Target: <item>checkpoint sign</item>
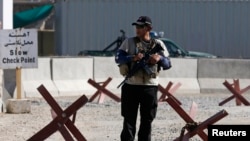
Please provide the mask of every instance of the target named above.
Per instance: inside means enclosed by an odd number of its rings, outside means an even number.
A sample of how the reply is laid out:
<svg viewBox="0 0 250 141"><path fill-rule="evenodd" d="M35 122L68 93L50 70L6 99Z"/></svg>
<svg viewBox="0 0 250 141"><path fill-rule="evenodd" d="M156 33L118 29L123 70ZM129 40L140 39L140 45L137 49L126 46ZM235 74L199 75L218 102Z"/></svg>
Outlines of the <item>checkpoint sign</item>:
<svg viewBox="0 0 250 141"><path fill-rule="evenodd" d="M4 69L25 68L37 68L38 66L38 51L37 34L37 30L35 29L24 29L18 28L20 29L0 30L0 68Z"/></svg>

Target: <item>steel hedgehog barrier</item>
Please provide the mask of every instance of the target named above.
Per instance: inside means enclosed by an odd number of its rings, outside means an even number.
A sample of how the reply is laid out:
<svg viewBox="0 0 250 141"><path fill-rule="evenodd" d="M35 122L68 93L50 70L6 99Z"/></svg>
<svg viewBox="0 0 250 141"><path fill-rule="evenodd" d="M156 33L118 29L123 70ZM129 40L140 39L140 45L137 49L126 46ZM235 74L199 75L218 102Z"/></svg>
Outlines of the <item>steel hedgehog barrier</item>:
<svg viewBox="0 0 250 141"><path fill-rule="evenodd" d="M120 102L121 100L120 98L113 93L107 89L105 87L111 82L112 78L110 76L106 81L102 82L97 82L91 79L88 80L88 83L97 89L97 90L92 96L89 101L89 102L93 102L93 101L99 94L98 103L102 103L104 100L104 96L106 95L117 102Z"/></svg>
<svg viewBox="0 0 250 141"><path fill-rule="evenodd" d="M159 99L158 98L158 102L163 102L167 96L173 96L173 97L178 104L181 105L181 102L172 95L172 94L176 92L176 91L181 85L181 83L179 82L175 85L173 87L173 82L170 81L166 87L165 89L160 83L158 86L158 90L162 93Z"/></svg>
<svg viewBox="0 0 250 141"><path fill-rule="evenodd" d="M221 106L233 99L236 98L235 101L237 106L239 106L243 103L246 106L250 106L250 102L243 97L242 94L249 90L250 89L250 85L246 87L243 89L240 88L240 86L239 79L234 79L232 84L230 84L226 79L225 82L223 84L233 95L227 98L221 102L220 101L219 106Z"/></svg>
<svg viewBox="0 0 250 141"><path fill-rule="evenodd" d="M226 110L222 110L214 115L210 117L206 120L200 123L197 122L193 119L196 114L197 106L195 103L193 103L191 108L189 114L185 112L181 106L179 104L173 97L171 94L170 96L164 100L178 113L178 114L186 123L186 124L182 129L182 131L179 137L178 137L173 141L188 141L189 139L197 134L203 141L207 141L208 140L208 136L203 130L207 128L209 124L210 125L211 125L228 115L227 111ZM185 130L187 130L186 134L185 131Z"/></svg>
<svg viewBox="0 0 250 141"><path fill-rule="evenodd" d="M28 141L33 141L44 140L57 131L59 131L65 140L70 141L74 141L73 135L77 140L82 141L87 141L86 139L76 127L74 124L77 111L89 101L93 101L99 95L99 103L104 101L103 95L106 95L117 102L120 102L121 99L111 92L105 88L109 84L112 79L110 76L106 81L102 82L96 82L90 78L87 82L97 89L97 90L89 100L85 95L83 95L71 105L67 109L63 110L43 85L39 86L37 89L50 106L52 110L51 111L52 116L54 120L30 138L29 137ZM196 122L194 119L196 115L198 107L194 101L192 104L189 113L186 113L181 106L182 103L176 98L172 95L181 85L181 83L177 83L175 86L171 80L164 89L159 83L158 89L162 94L159 99L159 102L167 102L177 113L186 123L184 127L182 128L180 136L173 141L187 141L194 136L197 135L204 141L208 141L208 135L204 131L208 126L215 123L223 118L228 115L227 110L222 110L217 113L206 120L202 122ZM69 117L73 116L72 121Z"/></svg>
<svg viewBox="0 0 250 141"><path fill-rule="evenodd" d="M74 124L76 112L83 106L88 102L88 98L84 95L83 95L73 103L67 109L63 110L62 109L59 105L54 99L48 91L43 85L42 85L37 88L43 97L51 107L53 111L52 112L53 121L51 122L46 126L26 141L40 141L44 140L54 133L58 130L66 141L74 141L72 135L79 141L87 141L83 135L81 133L76 127ZM73 114L73 120L71 121L70 117L72 116Z"/></svg>

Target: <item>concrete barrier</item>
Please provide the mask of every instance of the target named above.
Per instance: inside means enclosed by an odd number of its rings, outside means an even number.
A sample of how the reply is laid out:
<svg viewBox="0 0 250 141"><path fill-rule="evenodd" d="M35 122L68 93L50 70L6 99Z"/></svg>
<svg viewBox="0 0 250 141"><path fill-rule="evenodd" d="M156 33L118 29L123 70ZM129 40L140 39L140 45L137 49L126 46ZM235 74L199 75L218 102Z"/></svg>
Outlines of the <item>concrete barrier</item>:
<svg viewBox="0 0 250 141"><path fill-rule="evenodd" d="M3 96L5 100L9 99L10 98L16 98L16 93L15 95L16 91L16 70L14 69L4 69L4 79L3 86L4 84L3 88L4 94ZM23 94L22 97L24 97Z"/></svg>
<svg viewBox="0 0 250 141"><path fill-rule="evenodd" d="M38 68L32 68L22 69L22 82L23 92L26 98L27 97L41 97L41 95L38 91L37 88L42 84L50 91L53 96L59 96L59 92L57 88L52 80L51 71L51 59L49 58L39 58L38 61Z"/></svg>
<svg viewBox="0 0 250 141"><path fill-rule="evenodd" d="M177 93L181 92L182 93L199 93L200 91L198 82L197 77L197 59L171 59L173 66L170 70L162 71L160 72L159 79L159 83L165 86L167 85L169 81L171 81L175 83L180 82L182 83L182 86L177 91ZM115 93L120 93L120 87L119 89L115 88L125 79L121 76L119 72L119 69L117 65L114 60L114 57L95 57L94 60L94 77L97 82L101 82L106 80L109 76L113 78L111 82L107 87L110 90Z"/></svg>
<svg viewBox="0 0 250 141"><path fill-rule="evenodd" d="M5 69L1 71L3 72L2 79L2 83L1 85L2 89L1 93L2 91L2 100L3 104L2 109L3 112L6 112L6 104L9 98L10 99L14 97L14 95L16 84L16 76L15 69Z"/></svg>
<svg viewBox="0 0 250 141"><path fill-rule="evenodd" d="M185 58L186 59L180 58L171 58L172 66L169 70L163 71L160 72L159 79L159 83L165 87L168 83L170 81L172 81L174 84L179 82L182 84L180 88L175 92L178 93L200 93L200 89L199 84L197 78L197 59Z"/></svg>
<svg viewBox="0 0 250 141"><path fill-rule="evenodd" d="M199 59L198 62L198 80L200 85L201 91L201 93L227 93L229 92L226 88L222 83L226 80L230 83L232 83L234 78L235 79L239 79L241 88L243 88L249 85L250 85L250 60L236 59ZM250 93L249 90L248 93Z"/></svg>
<svg viewBox="0 0 250 141"><path fill-rule="evenodd" d="M124 79L124 77L120 75L118 66L115 62L114 57L95 57L91 58L85 57L77 57L73 58L39 58L38 63L38 68L28 69L22 69L22 88L24 97L41 97L36 88L42 84L50 91L53 96L78 95L87 94L92 94L97 90L87 82L89 78L93 79L97 82L104 82L109 77L113 78L109 85L108 83L107 89L116 94L120 94L120 87L118 90L117 87ZM242 89L250 84L250 60L220 59L209 59L171 58L172 64L171 70L161 71L159 77L159 83L164 86L166 86L170 80L175 83L179 82L183 85L175 92L178 93L229 93L222 83L227 79L230 83L234 79L240 79L240 85ZM0 106L1 110L6 100L15 97L15 69L10 70L0 70L1 85L0 90Z"/></svg>
<svg viewBox="0 0 250 141"><path fill-rule="evenodd" d="M82 95L90 92L94 92L94 88L87 83L87 79L91 78L93 79L93 58L81 58L77 57L79 58L52 58L52 79L59 91L59 95L62 96Z"/></svg>
<svg viewBox="0 0 250 141"><path fill-rule="evenodd" d="M58 91L51 79L51 77L50 58L38 58L38 68L36 68L22 69L22 73L21 78L22 82L22 98L29 97L41 97L40 93L37 91L37 87L43 84L53 93L53 96L58 96ZM14 69L4 69L6 70L2 70L3 74L2 76L1 74L1 90L2 98L1 96L2 106L1 110L5 112L6 110L6 104L9 99L16 98L16 70Z"/></svg>
<svg viewBox="0 0 250 141"><path fill-rule="evenodd" d="M112 92L115 93L121 93L121 86L118 90L117 86L124 80L124 78L121 74L120 76L119 68L115 62L115 58L113 57L94 57L94 80L97 82L101 82L105 81L109 76L110 78L111 76L112 80L108 85L106 88Z"/></svg>

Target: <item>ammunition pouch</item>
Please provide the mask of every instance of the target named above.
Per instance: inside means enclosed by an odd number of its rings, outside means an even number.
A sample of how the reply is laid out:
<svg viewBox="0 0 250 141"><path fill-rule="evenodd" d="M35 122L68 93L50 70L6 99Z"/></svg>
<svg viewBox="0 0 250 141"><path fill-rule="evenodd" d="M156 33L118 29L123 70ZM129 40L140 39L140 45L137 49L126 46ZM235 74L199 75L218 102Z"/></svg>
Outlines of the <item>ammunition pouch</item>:
<svg viewBox="0 0 250 141"><path fill-rule="evenodd" d="M118 65L120 73L122 76L126 76L128 74L129 70L129 68L127 64L121 64L119 65Z"/></svg>
<svg viewBox="0 0 250 141"><path fill-rule="evenodd" d="M152 78L156 78L157 77L159 73L158 68L158 64L153 65L152 66L150 65L146 65L144 68L144 69L148 75Z"/></svg>
<svg viewBox="0 0 250 141"><path fill-rule="evenodd" d="M144 75L147 75L151 78L156 78L159 74L159 66L158 68L159 65L158 64L152 65L146 64L148 65L146 65L142 68L144 72ZM133 63L126 64L126 67L128 67L128 71L130 71L130 69L132 69L135 64L135 62L131 62Z"/></svg>

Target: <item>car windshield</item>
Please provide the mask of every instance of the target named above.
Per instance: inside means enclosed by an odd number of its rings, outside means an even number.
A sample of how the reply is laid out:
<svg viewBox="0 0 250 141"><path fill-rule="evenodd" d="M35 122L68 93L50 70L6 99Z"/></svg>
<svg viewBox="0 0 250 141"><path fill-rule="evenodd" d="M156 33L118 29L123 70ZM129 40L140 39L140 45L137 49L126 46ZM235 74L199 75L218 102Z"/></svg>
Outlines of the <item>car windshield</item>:
<svg viewBox="0 0 250 141"><path fill-rule="evenodd" d="M168 52L169 52L170 56L177 56L178 51L178 49L183 57L186 53L186 51L181 48L178 47L173 43L169 41L163 40L164 43L167 48Z"/></svg>

